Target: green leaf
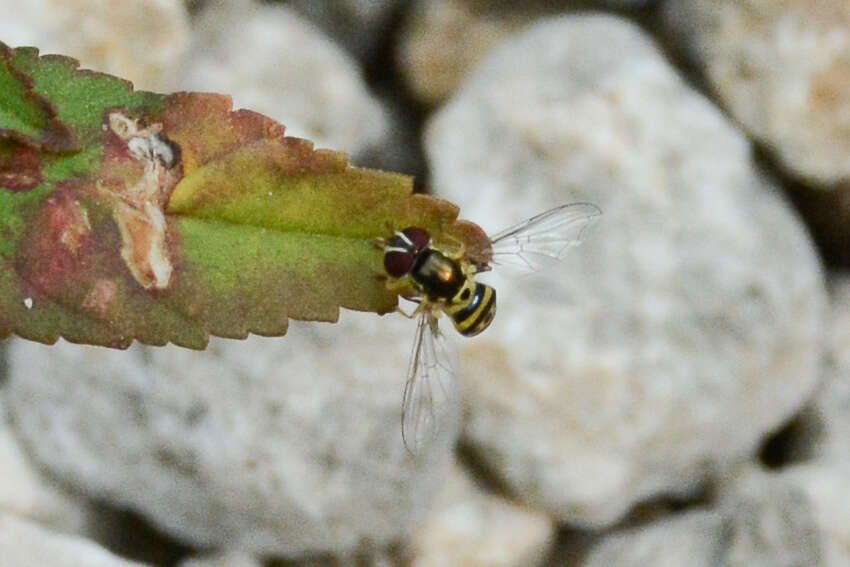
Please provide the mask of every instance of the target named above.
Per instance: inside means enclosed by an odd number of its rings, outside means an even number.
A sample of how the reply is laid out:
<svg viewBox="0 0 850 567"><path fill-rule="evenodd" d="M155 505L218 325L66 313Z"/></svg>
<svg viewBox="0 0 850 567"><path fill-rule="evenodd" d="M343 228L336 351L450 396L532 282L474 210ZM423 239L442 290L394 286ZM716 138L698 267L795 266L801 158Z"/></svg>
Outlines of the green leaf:
<svg viewBox="0 0 850 567"><path fill-rule="evenodd" d="M38 147L42 146L57 151L73 149L76 145L69 130L57 120L55 111L48 101L39 95L34 88L32 79L14 66L11 60L13 52L0 42L0 138L14 138L19 141Z"/></svg>
<svg viewBox="0 0 850 567"><path fill-rule="evenodd" d="M25 76L34 96L47 101L61 127L70 130L75 147L47 147L55 151L88 147L97 144L102 135L101 128L104 111L108 108L119 107L128 110L139 108L149 111L156 109L163 99L163 95L141 91L134 91L131 82L109 75L88 70L79 70L77 61L71 58L57 55L38 56L38 51L33 48L20 48L9 51L4 45L0 50L9 53L7 58L14 71Z"/></svg>
<svg viewBox="0 0 850 567"><path fill-rule="evenodd" d="M462 242L472 254L486 254L487 236L474 224L456 220L457 207L445 201L412 193L411 179L404 175L352 167L343 153L314 149L309 141L284 136L284 127L268 118L246 110L233 111L228 96L183 92L167 96L133 91L130 83L107 75L79 70L74 60L53 56L39 57L34 49L10 50L0 44L6 79L0 94L0 275L0 337L13 333L47 343L62 337L74 341L125 348L135 339L148 344L174 343L202 349L210 334L240 338L250 333L282 335L289 319L336 321L340 307L382 313L394 310L398 297L386 287L378 238L388 238L396 229L421 225L435 238ZM64 132L78 147L45 142L56 138L55 132Z"/></svg>

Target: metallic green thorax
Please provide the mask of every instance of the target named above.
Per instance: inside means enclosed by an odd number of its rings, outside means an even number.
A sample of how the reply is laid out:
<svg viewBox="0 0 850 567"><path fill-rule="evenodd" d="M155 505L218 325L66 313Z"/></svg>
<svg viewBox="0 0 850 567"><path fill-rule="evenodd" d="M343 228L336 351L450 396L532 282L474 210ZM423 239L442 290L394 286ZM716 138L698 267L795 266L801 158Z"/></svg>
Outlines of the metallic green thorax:
<svg viewBox="0 0 850 567"><path fill-rule="evenodd" d="M413 285L427 301L439 304L444 312L450 316L457 330L465 336L477 335L489 326L496 312L496 294L493 288L485 284L475 282L474 276L478 269L474 264L462 257L454 258L432 248L422 253L418 258L410 274Z"/></svg>

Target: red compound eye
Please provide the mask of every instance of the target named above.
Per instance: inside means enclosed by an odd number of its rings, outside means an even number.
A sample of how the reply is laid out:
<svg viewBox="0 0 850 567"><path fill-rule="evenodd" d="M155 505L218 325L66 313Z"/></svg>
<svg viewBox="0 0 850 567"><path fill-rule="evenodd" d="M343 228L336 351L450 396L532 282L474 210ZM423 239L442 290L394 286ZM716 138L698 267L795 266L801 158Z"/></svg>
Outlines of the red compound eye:
<svg viewBox="0 0 850 567"><path fill-rule="evenodd" d="M385 253L384 258L384 266L388 275L395 278L400 278L409 273L413 266L415 258L414 254L408 252L390 251Z"/></svg>
<svg viewBox="0 0 850 567"><path fill-rule="evenodd" d="M416 252L420 252L428 246L430 239L429 233L424 229L417 227L410 227L403 230L402 233L412 242Z"/></svg>

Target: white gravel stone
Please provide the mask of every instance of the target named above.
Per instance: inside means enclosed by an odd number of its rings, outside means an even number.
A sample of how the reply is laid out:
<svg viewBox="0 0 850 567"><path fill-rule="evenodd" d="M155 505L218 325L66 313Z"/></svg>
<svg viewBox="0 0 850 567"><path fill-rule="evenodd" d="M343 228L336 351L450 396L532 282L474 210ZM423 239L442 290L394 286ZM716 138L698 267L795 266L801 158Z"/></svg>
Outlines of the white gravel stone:
<svg viewBox="0 0 850 567"><path fill-rule="evenodd" d="M126 561L114 555L91 541L77 537L55 533L35 524L8 514L0 513L0 565L6 567L142 567L141 563Z"/></svg>
<svg viewBox="0 0 850 567"><path fill-rule="evenodd" d="M478 0L415 0L406 14L397 57L400 69L413 96L425 104L436 105L452 94L462 81L491 50L535 21L548 16L559 15L571 10L586 10L591 3L580 0L534 0L522 2L490 2ZM649 3L647 0L596 0L597 7L636 8Z"/></svg>
<svg viewBox="0 0 850 567"><path fill-rule="evenodd" d="M289 0L289 4L316 23L356 55L366 56L371 54L382 40L393 11L405 3L404 0Z"/></svg>
<svg viewBox="0 0 850 567"><path fill-rule="evenodd" d="M723 565L722 560L726 550L724 539L724 519L720 513L701 510L632 530L614 534L603 539L588 555L587 559L581 563L581 567L641 567L650 565L654 567L713 567Z"/></svg>
<svg viewBox="0 0 850 567"><path fill-rule="evenodd" d="M829 563L824 563L825 535L818 523L815 507L810 497L796 484L788 480L784 474L777 475L769 473L753 465L746 465L719 488L720 498L716 508L724 515L726 524L727 547L723 565L739 567L820 567Z"/></svg>
<svg viewBox="0 0 850 567"><path fill-rule="evenodd" d="M735 118L752 134L774 150L784 165L796 174L817 183L829 184L850 180L850 64L850 2L839 0L673 0L665 3L666 19L673 35L688 46L694 57L703 67L711 86Z"/></svg>
<svg viewBox="0 0 850 567"><path fill-rule="evenodd" d="M817 382L825 291L820 266L806 232L777 191L761 179L751 163L749 143L714 107L684 84L638 27L611 16L581 15L542 22L494 51L427 127L426 140L435 189L461 206L462 215L492 231L564 202L585 200L597 203L605 212L596 229L559 267L531 277L505 278L496 271L488 280L498 289L500 314L484 336L468 341L461 364L470 409L465 438L486 465L520 497L551 512L561 521L596 527L614 523L636 502L661 493L684 494L741 460L747 460L764 435L780 425L804 403Z"/></svg>
<svg viewBox="0 0 850 567"><path fill-rule="evenodd" d="M555 537L555 524L549 516L539 511L535 511L488 492L476 485L476 481L460 467L456 467L430 513L415 531L410 543L416 567L448 567L485 565L489 567L532 567L540 564L546 558Z"/></svg>
<svg viewBox="0 0 850 567"><path fill-rule="evenodd" d="M800 426L790 441L793 445L793 453L803 457L850 458L848 451L850 444L850 274L837 274L830 281L831 294L828 323L825 339L827 347L822 381L800 421Z"/></svg>
<svg viewBox="0 0 850 567"><path fill-rule="evenodd" d="M424 512L449 471L452 444L458 432L458 404L445 406L440 436L420 456L412 457L403 447L400 431L400 404L415 324L403 318L345 311L337 325L291 322L288 334L280 339L249 338L245 341L213 340L205 353L173 347L149 348L134 346L125 352L61 343L49 347L21 340L11 343L9 395L18 427L36 457L60 478L98 498L142 512L164 530L195 545L268 554L345 553L366 540L378 546L400 538Z"/></svg>
<svg viewBox="0 0 850 567"><path fill-rule="evenodd" d="M184 58L190 43L189 17L183 0L152 0L144 2L117 2L113 0L30 0L23 2L12 0L0 0L0 40L11 46L37 46L42 53L56 53L80 59L83 67L105 72L133 81L137 89L160 91L175 90L179 73L184 70Z"/></svg>
<svg viewBox="0 0 850 567"><path fill-rule="evenodd" d="M249 554L238 552L234 552L218 555L193 558L184 561L180 563L180 567L263 567L262 561Z"/></svg>
<svg viewBox="0 0 850 567"><path fill-rule="evenodd" d="M526 25L536 16L523 13L504 14L493 8L482 13L483 4L462 0L421 0L414 3L407 16L398 55L399 65L413 95L422 102L436 104L452 93L467 74L497 45Z"/></svg>
<svg viewBox="0 0 850 567"><path fill-rule="evenodd" d="M368 92L356 61L328 39L311 23L288 8L256 3L246 0L222 0L211 3L196 22L196 42L184 75L182 87L188 90L213 91L232 95L236 107L248 108L272 117L287 126L287 135L310 139L319 147L326 147L355 155L380 145L387 136L388 120L380 104Z"/></svg>
<svg viewBox="0 0 850 567"><path fill-rule="evenodd" d="M638 8L655 3L658 0L598 0L598 3L604 6L608 6L616 8Z"/></svg>
<svg viewBox="0 0 850 567"><path fill-rule="evenodd" d="M805 495L807 505L811 508L819 532L822 536L824 549L824 564L828 567L844 567L850 564L850 458L845 451L843 458L821 459L808 463L787 468L781 471L780 475L783 480L796 487Z"/></svg>
<svg viewBox="0 0 850 567"><path fill-rule="evenodd" d="M81 499L71 495L44 476L26 454L16 438L7 420L4 391L0 388L0 480L0 513L10 513L66 533L81 533L85 530L90 511Z"/></svg>
<svg viewBox="0 0 850 567"><path fill-rule="evenodd" d="M818 567L831 565L823 562L823 542L811 508L803 492L788 482L761 473L754 476L759 480L745 479L716 507L697 510L606 537L590 553L581 567L682 567Z"/></svg>

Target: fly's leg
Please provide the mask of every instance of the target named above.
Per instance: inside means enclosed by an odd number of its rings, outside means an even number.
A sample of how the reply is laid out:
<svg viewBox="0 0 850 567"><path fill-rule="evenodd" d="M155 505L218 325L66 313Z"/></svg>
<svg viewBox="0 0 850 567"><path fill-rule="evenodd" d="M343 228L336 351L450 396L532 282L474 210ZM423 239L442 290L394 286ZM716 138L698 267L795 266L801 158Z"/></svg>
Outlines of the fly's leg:
<svg viewBox="0 0 850 567"><path fill-rule="evenodd" d="M408 318L412 319L416 317L426 308L427 304L422 298L411 295L411 286L408 277L398 279L392 278L387 278L387 289L403 298L418 304L415 310L410 314L406 313L400 306L396 305L396 311Z"/></svg>
<svg viewBox="0 0 850 567"><path fill-rule="evenodd" d="M413 301L417 302L418 304L416 308L412 313L408 313L403 310L401 306L397 305L395 310L399 313L405 317L409 319L414 319L423 311L425 307L425 303L421 302L421 300L411 299Z"/></svg>

